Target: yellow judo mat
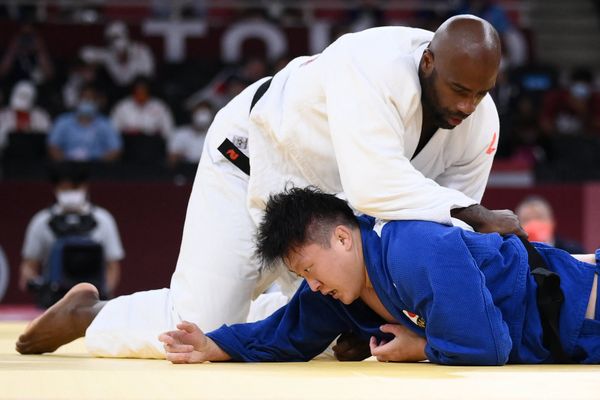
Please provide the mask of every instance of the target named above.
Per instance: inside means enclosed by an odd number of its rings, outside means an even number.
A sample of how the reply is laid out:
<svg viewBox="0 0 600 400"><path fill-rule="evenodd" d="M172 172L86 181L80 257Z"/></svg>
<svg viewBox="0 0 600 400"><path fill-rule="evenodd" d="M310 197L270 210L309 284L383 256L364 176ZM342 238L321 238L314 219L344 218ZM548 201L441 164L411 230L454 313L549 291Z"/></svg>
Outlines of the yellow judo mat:
<svg viewBox="0 0 600 400"><path fill-rule="evenodd" d="M279 399L416 399L420 400L433 399L600 399L600 366L516 366L494 367L444 367L426 363L410 364L380 363L374 360L346 363L331 361L313 361L306 363L264 363L260 364L220 363L193 365L174 365L162 360L112 359L95 358L87 356L82 339L60 348L56 353L39 356L22 356L14 351L14 342L26 323L1 322L0 327L0 399Z"/></svg>

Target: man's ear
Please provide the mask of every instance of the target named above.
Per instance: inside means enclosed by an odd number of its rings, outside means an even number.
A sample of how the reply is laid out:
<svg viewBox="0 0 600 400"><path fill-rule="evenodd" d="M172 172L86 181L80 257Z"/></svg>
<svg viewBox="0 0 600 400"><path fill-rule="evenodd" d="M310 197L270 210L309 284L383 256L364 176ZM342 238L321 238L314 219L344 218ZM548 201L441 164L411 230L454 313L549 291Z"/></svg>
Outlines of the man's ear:
<svg viewBox="0 0 600 400"><path fill-rule="evenodd" d="M420 65L422 71L427 78L430 75L433 70L434 66L434 57L433 53L428 49L430 48L426 48L423 53Z"/></svg>
<svg viewBox="0 0 600 400"><path fill-rule="evenodd" d="M352 230L348 227L343 225L338 225L334 231L334 240L340 243L344 248L348 249L352 248L353 242L352 234Z"/></svg>

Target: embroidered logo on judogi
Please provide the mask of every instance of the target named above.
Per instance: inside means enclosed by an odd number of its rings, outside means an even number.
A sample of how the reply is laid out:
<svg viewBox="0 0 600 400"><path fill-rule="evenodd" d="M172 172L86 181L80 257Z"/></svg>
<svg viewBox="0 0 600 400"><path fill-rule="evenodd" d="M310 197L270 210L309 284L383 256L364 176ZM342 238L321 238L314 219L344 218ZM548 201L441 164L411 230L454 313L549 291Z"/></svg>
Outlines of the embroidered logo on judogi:
<svg viewBox="0 0 600 400"><path fill-rule="evenodd" d="M421 328L425 328L426 324L424 319L416 314L413 313L405 310L403 310L403 313L416 325Z"/></svg>
<svg viewBox="0 0 600 400"><path fill-rule="evenodd" d="M490 155L493 154L496 150L497 149L495 145L496 140L497 136L497 132L494 132L493 137L491 142L486 150L486 154Z"/></svg>
<svg viewBox="0 0 600 400"><path fill-rule="evenodd" d="M236 136L234 136L232 140L232 143L237 147L244 150L247 149L248 142L248 138Z"/></svg>

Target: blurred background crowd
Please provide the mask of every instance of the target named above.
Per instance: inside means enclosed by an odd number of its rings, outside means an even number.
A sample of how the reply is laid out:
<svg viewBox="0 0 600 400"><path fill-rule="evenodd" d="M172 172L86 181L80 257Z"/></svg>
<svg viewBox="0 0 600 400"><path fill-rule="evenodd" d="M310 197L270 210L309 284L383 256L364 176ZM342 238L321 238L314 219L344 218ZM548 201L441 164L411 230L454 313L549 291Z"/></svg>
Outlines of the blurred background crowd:
<svg viewBox="0 0 600 400"><path fill-rule="evenodd" d="M162 243L173 243L162 260L167 277L174 265L189 185L202 151L206 131L218 109L253 81L276 72L295 56L317 53L342 34L383 25L405 25L433 30L450 15L472 13L489 21L501 35L504 54L496 88L492 93L501 117L501 135L490 185L533 188L544 183L576 184L600 179L600 0L426 0L219 0L1 0L0 9L0 196L16 204L45 190L56 195L59 179L53 178L54 191L30 185L47 179L51 162L85 163L99 189L98 196L119 213L134 219L130 206L138 198L156 206L147 214L156 218L160 206L173 213L153 225L161 227ZM141 182L161 182L179 187L174 199L143 199ZM117 218L127 251L127 241L140 249L134 264L152 263L142 250L145 238L133 239L124 227L139 223ZM574 212L558 219L580 219L571 230L576 239L590 243L584 222L590 212ZM27 224L13 226L0 221L0 245L16 236L22 244ZM540 228L551 243L556 222L548 201L535 198L548 208L551 221ZM25 256L25 251L5 244L11 266ZM11 219L11 224L31 218L31 210L25 208L22 215ZM581 205L588 199L585 190L572 200ZM125 255L118 242L113 261L118 261ZM517 200L493 207L516 207ZM113 281L107 293L113 295L118 283ZM48 205L48 196L33 204ZM0 268L7 261L0 250ZM131 283L127 289L146 289ZM27 278L18 285L26 291ZM78 189L79 181L65 190Z"/></svg>

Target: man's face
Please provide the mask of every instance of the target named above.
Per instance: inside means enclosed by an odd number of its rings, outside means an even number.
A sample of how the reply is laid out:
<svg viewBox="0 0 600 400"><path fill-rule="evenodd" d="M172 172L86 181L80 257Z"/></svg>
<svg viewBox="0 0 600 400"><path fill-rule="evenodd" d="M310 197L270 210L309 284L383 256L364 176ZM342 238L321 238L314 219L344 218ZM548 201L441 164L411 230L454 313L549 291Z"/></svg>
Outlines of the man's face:
<svg viewBox="0 0 600 400"><path fill-rule="evenodd" d="M485 62L479 63L466 57L455 57L451 60L447 60L441 57L435 58L433 53L428 48L424 53L419 72L422 89L422 97L423 107L429 110L432 116L434 125L444 129L452 129L457 126L474 111L480 102L495 85L498 67L493 63Z"/></svg>
<svg viewBox="0 0 600 400"><path fill-rule="evenodd" d="M541 203L533 202L519 208L517 216L523 228L527 232L529 241L536 241L548 243L552 243L554 239L555 221L549 208Z"/></svg>
<svg viewBox="0 0 600 400"><path fill-rule="evenodd" d="M362 261L358 259L355 247L347 242L348 238L342 240L333 233L329 247L327 248L315 243L306 244L291 251L285 259L286 264L292 272L305 279L312 290L317 291L324 295L330 295L346 304L350 304L360 296L365 280L365 274Z"/></svg>
<svg viewBox="0 0 600 400"><path fill-rule="evenodd" d="M86 203L87 199L87 184L78 184L68 181L61 181L55 185L55 194L58 202L65 210L74 211L78 211L82 209Z"/></svg>
<svg viewBox="0 0 600 400"><path fill-rule="evenodd" d="M133 88L133 92L132 94L135 101L139 104L144 104L148 101L150 97L149 90L147 86L143 84L138 84Z"/></svg>

